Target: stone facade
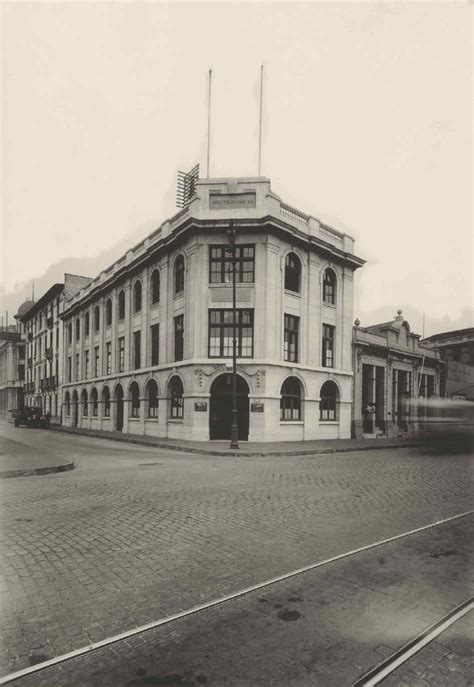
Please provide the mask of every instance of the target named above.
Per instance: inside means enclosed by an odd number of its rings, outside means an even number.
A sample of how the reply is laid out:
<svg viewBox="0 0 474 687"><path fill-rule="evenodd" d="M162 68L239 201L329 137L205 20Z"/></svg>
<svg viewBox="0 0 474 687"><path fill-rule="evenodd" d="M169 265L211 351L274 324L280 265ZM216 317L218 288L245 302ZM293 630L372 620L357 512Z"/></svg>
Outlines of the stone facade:
<svg viewBox="0 0 474 687"><path fill-rule="evenodd" d="M231 376L232 290L227 254L229 224L232 219L239 253L237 293L239 355L237 363L240 438L256 441L275 441L349 437L351 427L353 272L364 263L353 254L353 239L284 204L271 190L268 178L202 179L190 204L68 300L64 306L63 421L68 425L165 437L204 440L227 437L229 430L229 396Z"/></svg>
<svg viewBox="0 0 474 687"><path fill-rule="evenodd" d="M12 417L9 413L9 411L23 407L23 389L25 377L25 340L21 333L19 324L0 328L0 417Z"/></svg>
<svg viewBox="0 0 474 687"><path fill-rule="evenodd" d="M72 297L77 290L88 283L90 279L79 275L65 274L63 283L57 283L51 286L45 294L24 313L19 312L17 318L22 325L26 339L26 373L24 391L25 405L39 407L46 413L50 413L52 423L61 423L61 393L63 358L63 324L60 316L63 310L66 295Z"/></svg>
<svg viewBox="0 0 474 687"><path fill-rule="evenodd" d="M354 374L352 436L357 438L383 436L391 437L416 434L424 417L419 417L415 400L420 397L427 398L440 396L440 381L443 365L438 352L420 344L420 336L411 332L409 324L399 311L393 321L362 328L357 321L353 331L353 358Z"/></svg>

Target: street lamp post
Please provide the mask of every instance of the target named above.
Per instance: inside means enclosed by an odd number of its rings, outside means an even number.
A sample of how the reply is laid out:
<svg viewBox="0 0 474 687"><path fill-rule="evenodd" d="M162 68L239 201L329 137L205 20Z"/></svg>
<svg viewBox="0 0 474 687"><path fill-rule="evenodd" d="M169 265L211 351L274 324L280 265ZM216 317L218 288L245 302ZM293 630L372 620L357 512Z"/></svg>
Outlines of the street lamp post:
<svg viewBox="0 0 474 687"><path fill-rule="evenodd" d="M230 223L227 233L230 245L228 249L232 256L232 276L233 298L233 345L232 349L233 353L232 358L232 415L231 438L230 449L239 449L238 434L238 419L237 400L236 377L237 341L236 312L236 257L235 234L235 229L232 219Z"/></svg>

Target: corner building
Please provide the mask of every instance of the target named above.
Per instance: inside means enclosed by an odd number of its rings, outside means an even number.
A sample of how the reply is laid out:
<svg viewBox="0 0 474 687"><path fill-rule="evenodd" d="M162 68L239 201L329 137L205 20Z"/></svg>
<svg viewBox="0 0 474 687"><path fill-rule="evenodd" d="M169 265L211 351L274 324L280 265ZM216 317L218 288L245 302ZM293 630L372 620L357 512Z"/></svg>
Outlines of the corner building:
<svg viewBox="0 0 474 687"><path fill-rule="evenodd" d="M237 344L237 382L240 440L277 441L351 437L353 272L365 262L354 255L354 239L283 203L271 190L268 178L203 179L197 182L196 193L188 205L67 301L63 315L65 336L64 349L63 423L72 426L191 440L226 439L230 437L232 398L232 262L227 231L232 218L236 237Z"/></svg>

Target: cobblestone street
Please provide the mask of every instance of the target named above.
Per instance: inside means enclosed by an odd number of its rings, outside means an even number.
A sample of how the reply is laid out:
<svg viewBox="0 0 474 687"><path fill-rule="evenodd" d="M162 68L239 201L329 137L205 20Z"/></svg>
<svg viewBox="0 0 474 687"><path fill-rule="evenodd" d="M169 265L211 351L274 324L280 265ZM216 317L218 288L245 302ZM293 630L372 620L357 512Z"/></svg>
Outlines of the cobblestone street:
<svg viewBox="0 0 474 687"><path fill-rule="evenodd" d="M0 431L7 438L74 461L77 469L67 473L2 480L2 641L1 674L6 674L148 622L325 558L470 510L472 506L468 456L430 455L421 449L402 449L297 457L228 458L199 456L57 433L13 428L2 424Z"/></svg>

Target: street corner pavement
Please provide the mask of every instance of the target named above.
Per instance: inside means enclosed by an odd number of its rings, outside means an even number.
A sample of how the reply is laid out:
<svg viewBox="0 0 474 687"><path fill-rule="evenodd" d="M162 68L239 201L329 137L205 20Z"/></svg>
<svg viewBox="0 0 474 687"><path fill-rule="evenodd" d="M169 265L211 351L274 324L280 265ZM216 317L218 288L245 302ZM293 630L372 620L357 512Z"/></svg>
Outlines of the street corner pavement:
<svg viewBox="0 0 474 687"><path fill-rule="evenodd" d="M13 439L0 435L0 478L6 478L42 475L70 470L74 468L74 463L63 456L47 450L31 445L34 433L49 431L38 429L18 429L18 439ZM28 439L28 444L23 440Z"/></svg>

